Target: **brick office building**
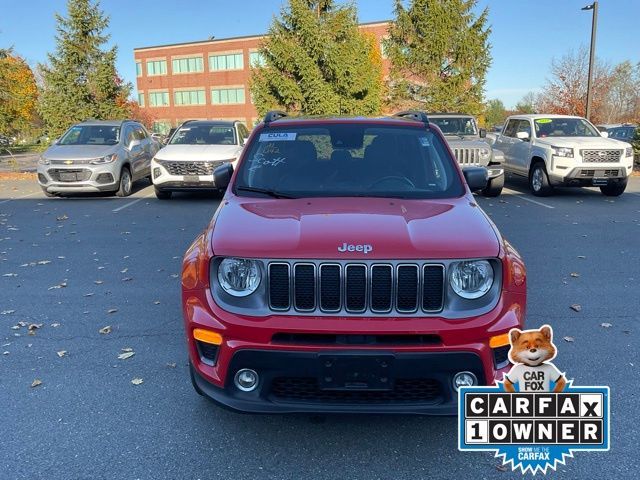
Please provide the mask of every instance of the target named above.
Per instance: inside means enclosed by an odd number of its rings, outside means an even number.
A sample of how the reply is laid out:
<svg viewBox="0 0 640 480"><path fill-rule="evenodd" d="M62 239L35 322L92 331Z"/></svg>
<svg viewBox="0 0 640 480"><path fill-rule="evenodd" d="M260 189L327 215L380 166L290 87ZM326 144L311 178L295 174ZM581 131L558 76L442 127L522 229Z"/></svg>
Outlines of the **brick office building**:
<svg viewBox="0 0 640 480"><path fill-rule="evenodd" d="M251 127L259 118L249 92L250 67L261 62L258 50L264 36L246 36L140 48L133 49L136 64L138 100L141 106L149 111L154 120L153 130L164 133L186 119L216 119L241 120ZM361 29L376 36L379 45L387 33L388 22L361 24ZM388 61L383 57L384 74L388 73Z"/></svg>

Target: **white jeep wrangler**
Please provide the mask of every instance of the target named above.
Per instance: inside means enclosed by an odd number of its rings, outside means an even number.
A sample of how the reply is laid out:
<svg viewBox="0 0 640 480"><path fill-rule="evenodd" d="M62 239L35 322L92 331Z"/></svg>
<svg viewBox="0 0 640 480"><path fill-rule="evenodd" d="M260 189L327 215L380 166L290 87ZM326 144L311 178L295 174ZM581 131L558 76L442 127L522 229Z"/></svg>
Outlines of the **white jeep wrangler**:
<svg viewBox="0 0 640 480"><path fill-rule="evenodd" d="M493 145L504 153L504 170L510 173L527 177L532 193L537 196L546 196L552 194L554 186L597 186L605 196L620 196L624 191L633 168L633 149L627 143L612 139L606 138L606 133L602 134L587 120L580 117L561 115L537 115L516 115L508 118L501 133Z"/></svg>

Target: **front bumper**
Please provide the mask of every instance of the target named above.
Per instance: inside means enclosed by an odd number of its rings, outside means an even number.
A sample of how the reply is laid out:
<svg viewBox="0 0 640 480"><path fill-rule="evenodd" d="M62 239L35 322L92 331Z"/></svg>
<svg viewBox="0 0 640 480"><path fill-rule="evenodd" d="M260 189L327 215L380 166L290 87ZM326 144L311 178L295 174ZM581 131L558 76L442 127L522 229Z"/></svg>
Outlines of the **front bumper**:
<svg viewBox="0 0 640 480"><path fill-rule="evenodd" d="M95 165L38 165L37 170L38 183L45 190L51 193L82 193L114 191L118 189L119 175L119 168L115 164Z"/></svg>
<svg viewBox="0 0 640 480"><path fill-rule="evenodd" d="M624 181L631 175L633 168L633 164L621 162L615 163L583 163L577 167L572 167L560 165L559 162L554 162L549 178L551 184L558 186L599 186Z"/></svg>
<svg viewBox="0 0 640 480"><path fill-rule="evenodd" d="M523 325L525 312L525 294L504 291L497 306L487 314L472 318L451 320L438 317L327 317L273 315L265 317L253 317L231 314L219 308L206 290L185 290L183 294L183 310L194 385L197 390L222 405L235 410L259 413L320 412L397 413L454 415L457 407L457 395L452 386L452 376L459 371L472 371L482 385L491 385L510 369L504 346L500 352L489 347L489 339ZM402 391L382 393L353 391L347 393L321 389L324 378L323 363L327 355L355 355L394 356L393 370L389 378ZM192 336L195 328L216 331L224 338L212 361L203 357L201 346ZM357 337L405 335L419 334L433 339L422 344L380 343L361 341ZM254 369L260 377L258 388L251 392L243 392L234 385L235 374L242 368ZM305 340L305 335L355 336L355 342L323 344ZM365 375L373 373L365 366L361 373ZM293 339L282 343L282 336Z"/></svg>

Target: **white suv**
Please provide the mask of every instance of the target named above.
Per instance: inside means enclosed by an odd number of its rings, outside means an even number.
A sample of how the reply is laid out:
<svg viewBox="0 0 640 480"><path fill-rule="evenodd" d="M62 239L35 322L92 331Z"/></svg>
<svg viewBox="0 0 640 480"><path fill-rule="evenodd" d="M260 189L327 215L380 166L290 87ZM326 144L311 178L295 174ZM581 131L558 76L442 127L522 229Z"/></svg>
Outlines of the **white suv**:
<svg viewBox="0 0 640 480"><path fill-rule="evenodd" d="M156 154L151 163L152 178L157 198L162 199L170 199L173 191L212 190L220 190L213 182L213 171L219 166L225 163L235 164L249 135L248 129L240 121L217 121L191 120L183 123L173 134L165 147Z"/></svg>
<svg viewBox="0 0 640 480"><path fill-rule="evenodd" d="M501 133L496 139L494 147L504 152L504 170L510 173L527 177L532 194L539 196L551 195L554 186L597 186L605 196L620 196L624 191L633 168L633 151L629 144L617 140L606 138L606 133L602 134L586 119L574 116L537 114L509 116Z"/></svg>

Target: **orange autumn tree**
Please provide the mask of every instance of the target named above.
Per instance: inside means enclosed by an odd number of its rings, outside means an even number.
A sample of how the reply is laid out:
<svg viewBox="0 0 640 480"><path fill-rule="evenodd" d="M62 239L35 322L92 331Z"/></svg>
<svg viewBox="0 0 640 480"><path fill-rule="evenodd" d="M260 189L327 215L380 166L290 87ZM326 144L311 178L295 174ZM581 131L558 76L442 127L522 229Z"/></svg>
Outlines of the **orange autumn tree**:
<svg viewBox="0 0 640 480"><path fill-rule="evenodd" d="M22 58L16 55L10 50L0 50L0 134L11 135L23 131L31 126L36 116L36 104L38 96L38 91L32 70Z"/></svg>

